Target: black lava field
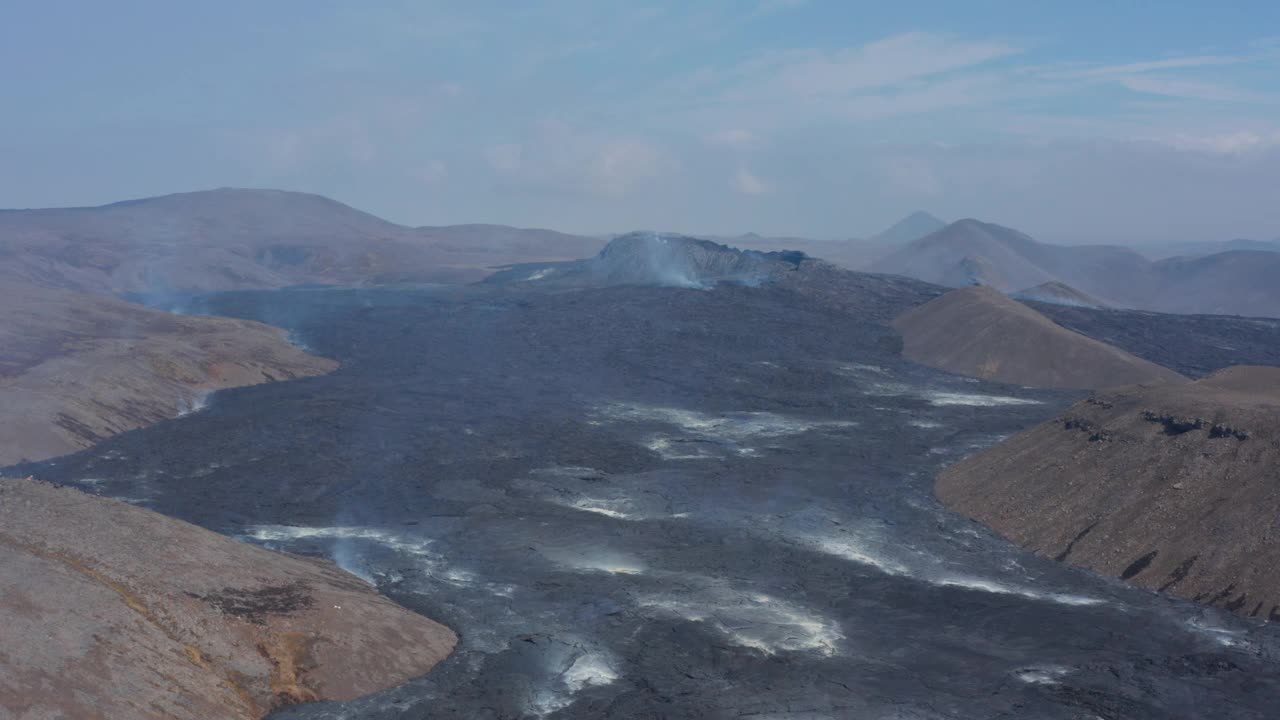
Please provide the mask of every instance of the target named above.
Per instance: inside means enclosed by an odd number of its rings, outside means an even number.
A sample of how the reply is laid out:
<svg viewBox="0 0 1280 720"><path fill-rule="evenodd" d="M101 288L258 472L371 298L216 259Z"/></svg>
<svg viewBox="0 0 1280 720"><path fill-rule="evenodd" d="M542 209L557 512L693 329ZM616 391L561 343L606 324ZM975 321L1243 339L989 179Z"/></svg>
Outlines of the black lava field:
<svg viewBox="0 0 1280 720"><path fill-rule="evenodd" d="M287 328L312 351L343 362L330 376L221 392L201 412L115 437L77 455L10 469L128 500L251 542L333 558L401 603L449 625L461 636L458 651L426 677L354 703L299 706L276 713L278 718L699 718L911 720L1260 719L1280 716L1280 632L1033 556L940 506L931 493L933 473L948 463L1041 421L1082 396L971 381L907 364L882 316L832 306L783 288L722 286L712 289L615 287L542 294L516 288L278 291L214 295L191 301L193 310L258 319ZM901 307L920 301L903 290Z"/></svg>

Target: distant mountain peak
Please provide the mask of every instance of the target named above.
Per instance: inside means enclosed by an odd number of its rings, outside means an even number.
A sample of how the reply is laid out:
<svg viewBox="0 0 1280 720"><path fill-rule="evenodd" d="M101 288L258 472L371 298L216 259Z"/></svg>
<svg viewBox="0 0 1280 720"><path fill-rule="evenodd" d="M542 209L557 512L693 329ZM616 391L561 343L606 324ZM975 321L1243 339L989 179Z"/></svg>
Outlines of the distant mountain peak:
<svg viewBox="0 0 1280 720"><path fill-rule="evenodd" d="M889 228L873 236L871 241L882 244L906 244L937 231L946 226L944 221L929 213L918 209L897 222Z"/></svg>
<svg viewBox="0 0 1280 720"><path fill-rule="evenodd" d="M901 220L897 224L917 222L925 222L943 225L947 223L929 212L922 210L916 210Z"/></svg>

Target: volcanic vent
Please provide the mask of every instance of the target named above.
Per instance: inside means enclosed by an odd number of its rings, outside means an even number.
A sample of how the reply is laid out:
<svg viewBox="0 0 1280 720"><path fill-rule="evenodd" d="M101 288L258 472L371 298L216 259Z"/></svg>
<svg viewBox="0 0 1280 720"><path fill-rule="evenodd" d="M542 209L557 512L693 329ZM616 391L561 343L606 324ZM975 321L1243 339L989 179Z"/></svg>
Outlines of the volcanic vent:
<svg viewBox="0 0 1280 720"><path fill-rule="evenodd" d="M490 277L487 282L508 284L525 283L548 287L590 287L623 285L707 288L723 283L755 286L775 279L783 273L796 269L807 256L797 251L763 252L752 250L742 250L707 240L678 235L649 232L633 232L615 238L596 257L570 262L515 265Z"/></svg>

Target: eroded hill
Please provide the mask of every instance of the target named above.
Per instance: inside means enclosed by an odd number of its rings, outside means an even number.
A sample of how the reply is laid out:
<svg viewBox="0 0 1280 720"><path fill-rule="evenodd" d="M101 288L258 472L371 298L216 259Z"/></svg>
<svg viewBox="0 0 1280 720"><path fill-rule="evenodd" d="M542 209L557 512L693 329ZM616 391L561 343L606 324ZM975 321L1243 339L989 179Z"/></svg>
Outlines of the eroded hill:
<svg viewBox="0 0 1280 720"><path fill-rule="evenodd" d="M925 365L973 377L1031 386L1061 388L1094 388L1126 384L1180 382L1186 379L1173 371L1112 346L1061 327L1043 315L993 289L975 286L950 292L899 315L892 324L903 336L903 356Z"/></svg>
<svg viewBox="0 0 1280 720"><path fill-rule="evenodd" d="M105 437L199 409L210 391L321 374L335 369L336 362L311 355L288 341L284 331L257 322L209 317L171 315L112 298L0 281L0 295L6 310L0 321L0 463L42 459L83 449Z"/></svg>
<svg viewBox="0 0 1280 720"><path fill-rule="evenodd" d="M449 629L379 596L372 587L327 562L267 551L128 504L29 480L0 480L0 619L4 640L0 661L0 717L63 717L81 720L254 720L283 705L325 699L346 700L396 685L426 672L450 653L457 640Z"/></svg>
<svg viewBox="0 0 1280 720"><path fill-rule="evenodd" d="M937 479L936 492L945 503L1042 555L1088 567L1101 573L1257 618L1280 620L1280 546L1276 520L1280 515L1280 491L1276 468L1280 466L1280 367L1234 367L1189 384L1114 389L1098 393L1047 422L946 469Z"/></svg>
<svg viewBox="0 0 1280 720"><path fill-rule="evenodd" d="M281 287L308 283L349 285L406 281L423 282L470 282L488 275L494 266L518 262L571 259L594 253L604 241L546 230L487 225L413 228L395 224L322 196L274 190L224 188L115 203L98 207L0 211L0 277L39 285L103 293L160 295L175 292Z"/></svg>

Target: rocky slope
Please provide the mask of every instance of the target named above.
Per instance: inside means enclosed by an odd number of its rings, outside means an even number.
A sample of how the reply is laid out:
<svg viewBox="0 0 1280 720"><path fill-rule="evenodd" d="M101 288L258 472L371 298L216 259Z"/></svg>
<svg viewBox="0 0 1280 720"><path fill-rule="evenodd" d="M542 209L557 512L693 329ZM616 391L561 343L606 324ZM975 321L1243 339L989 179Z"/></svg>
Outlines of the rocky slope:
<svg viewBox="0 0 1280 720"><path fill-rule="evenodd" d="M345 700L390 687L426 672L450 653L457 640L451 631L376 594L370 586L324 561L286 555L254 547L144 509L31 480L0 480L0 625L5 631L0 657L0 718L248 720L284 705L324 699Z"/></svg>
<svg viewBox="0 0 1280 720"><path fill-rule="evenodd" d="M948 468L938 478L935 491L945 503L1043 555L1092 568L1097 572L1257 618L1280 621L1280 492L1275 469L1280 466L1280 367L1235 367L1193 383L1108 390L1075 405L1056 418Z"/></svg>
<svg viewBox="0 0 1280 720"><path fill-rule="evenodd" d="M105 437L197 409L210 391L324 373L337 367L333 361L312 356L289 342L281 330L255 322L219 318L171 315L112 298L0 281L0 299L6 310L0 318L0 464L72 453Z"/></svg>
<svg viewBox="0 0 1280 720"><path fill-rule="evenodd" d="M903 356L925 365L973 377L1030 386L1060 388L1094 388L1126 384L1179 382L1185 379L1173 371L1057 325L1047 317L989 287L971 287L950 292L899 315L892 324L903 335Z"/></svg>
<svg viewBox="0 0 1280 720"><path fill-rule="evenodd" d="M899 274L955 288L979 282L1009 292L1050 283L1062 283L1112 306L1180 313L1212 313L1251 316L1280 316L1280 253L1257 251L1230 251L1191 259L1175 258L1154 262L1129 248L1114 246L1064 246L1042 243L1014 229L967 218L951 224L867 266L870 271Z"/></svg>
<svg viewBox="0 0 1280 720"><path fill-rule="evenodd" d="M488 225L412 228L394 224L321 196L293 192L225 188L116 203L99 207L0 211L0 278L93 292L155 294L170 292L280 287L307 283L348 284L395 281L455 282L476 280L488 274L491 266L517 262L579 258L598 249L603 241L544 230L530 230Z"/></svg>

